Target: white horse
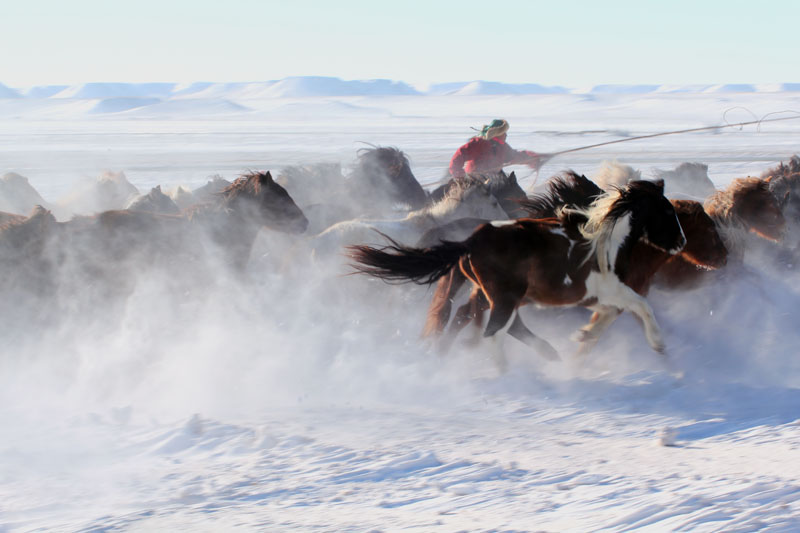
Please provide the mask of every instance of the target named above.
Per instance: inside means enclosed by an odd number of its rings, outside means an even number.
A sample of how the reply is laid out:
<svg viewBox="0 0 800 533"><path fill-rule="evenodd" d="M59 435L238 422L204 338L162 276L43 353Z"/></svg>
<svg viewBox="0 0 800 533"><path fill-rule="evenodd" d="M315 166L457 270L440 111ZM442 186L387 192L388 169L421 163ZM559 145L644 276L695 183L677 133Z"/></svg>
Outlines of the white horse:
<svg viewBox="0 0 800 533"><path fill-rule="evenodd" d="M717 192L714 184L708 175L708 165L702 163L692 162L685 162L680 164L673 170L662 170L658 169L654 170L654 176L665 181L665 196L670 197L688 197L696 199L702 200Z"/></svg>
<svg viewBox="0 0 800 533"><path fill-rule="evenodd" d="M478 218L492 220L504 220L509 217L485 184L470 183L454 186L443 199L435 204L410 213L405 218L393 220L357 219L337 223L311 239L310 244L314 256L318 258L338 252L345 246L359 244L385 244L385 240L380 233L388 236L401 244L414 245L426 231L462 218Z"/></svg>
<svg viewBox="0 0 800 533"><path fill-rule="evenodd" d="M0 178L0 211L23 215L29 214L37 205L45 206L48 204L31 185L26 177L13 172L8 172Z"/></svg>
<svg viewBox="0 0 800 533"><path fill-rule="evenodd" d="M122 209L140 195L138 189L128 181L124 172L105 171L95 180L91 180L80 183L65 197L58 201L59 214L56 218L63 218L65 213L74 214L91 214L111 210Z"/></svg>
<svg viewBox="0 0 800 533"><path fill-rule="evenodd" d="M641 172L628 165L620 163L616 160L610 161L606 160L602 162L599 170L592 180L601 188L607 191L614 187L620 188L626 186L630 181L641 180Z"/></svg>
<svg viewBox="0 0 800 533"><path fill-rule="evenodd" d="M702 163L690 162L680 163L674 170L653 169L652 173L655 179L660 179L664 181L664 196L671 198L691 199L701 201L715 193L716 189L708 174L708 166ZM631 181L643 179L640 171L614 160L615 161L603 161L600 168L593 181L604 190L609 190L613 187L624 187Z"/></svg>

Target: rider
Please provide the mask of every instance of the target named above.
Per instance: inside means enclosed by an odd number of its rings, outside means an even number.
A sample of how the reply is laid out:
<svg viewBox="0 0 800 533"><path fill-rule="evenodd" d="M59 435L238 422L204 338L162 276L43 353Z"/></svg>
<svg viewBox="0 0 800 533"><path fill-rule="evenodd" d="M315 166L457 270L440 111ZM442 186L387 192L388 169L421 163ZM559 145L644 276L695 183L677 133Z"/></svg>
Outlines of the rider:
<svg viewBox="0 0 800 533"><path fill-rule="evenodd" d="M519 151L512 148L505 142L509 125L505 119L495 119L489 124L484 126L479 136L473 137L456 151L451 160L449 168L450 175L457 179L463 178L466 174L483 174L500 172L504 166L514 164L525 164L536 170L547 160L546 154L541 154L531 151Z"/></svg>

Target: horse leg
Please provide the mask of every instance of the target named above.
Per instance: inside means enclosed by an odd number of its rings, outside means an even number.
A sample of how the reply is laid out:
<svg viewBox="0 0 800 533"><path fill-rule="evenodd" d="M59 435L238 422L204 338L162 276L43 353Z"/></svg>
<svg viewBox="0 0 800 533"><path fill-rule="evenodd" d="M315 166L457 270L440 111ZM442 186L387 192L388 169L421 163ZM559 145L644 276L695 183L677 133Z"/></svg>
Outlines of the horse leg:
<svg viewBox="0 0 800 533"><path fill-rule="evenodd" d="M614 305L632 313L642 321L646 337L649 344L655 351L663 355L666 355L666 348L660 328L656 320L652 309L646 299L625 285L620 282L617 301Z"/></svg>
<svg viewBox="0 0 800 533"><path fill-rule="evenodd" d="M580 328L572 338L580 344L575 356L583 358L592 350L605 330L615 321L622 312L619 308L608 306L599 306L594 312L588 324Z"/></svg>
<svg viewBox="0 0 800 533"><path fill-rule="evenodd" d="M460 331L471 322L476 321L479 327L480 325L479 318L488 307L488 302L479 288L475 287L472 292L468 302L458 308L449 327L440 344L440 349L445 353L451 346Z"/></svg>
<svg viewBox="0 0 800 533"><path fill-rule="evenodd" d="M453 268L449 273L438 281L436 289L430 305L428 315L422 336L424 337L437 336L442 334L450 318L453 300L467 279L458 268Z"/></svg>
<svg viewBox="0 0 800 533"><path fill-rule="evenodd" d="M507 332L508 334L532 348L544 358L551 361L560 360L557 350L548 342L532 333L522 321L518 309Z"/></svg>
<svg viewBox="0 0 800 533"><path fill-rule="evenodd" d="M500 374L502 375L507 373L509 365L507 357L504 348L505 335L501 334L495 335L489 338L489 341L491 349L491 353L490 355Z"/></svg>

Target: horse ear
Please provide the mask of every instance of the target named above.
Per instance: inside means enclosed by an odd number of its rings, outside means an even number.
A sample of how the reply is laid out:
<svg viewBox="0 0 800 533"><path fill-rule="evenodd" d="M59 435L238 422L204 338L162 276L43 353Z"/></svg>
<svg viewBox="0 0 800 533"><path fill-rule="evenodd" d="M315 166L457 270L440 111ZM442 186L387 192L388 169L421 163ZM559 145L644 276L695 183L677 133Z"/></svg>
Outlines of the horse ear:
<svg viewBox="0 0 800 533"><path fill-rule="evenodd" d="M770 183L773 177L771 174L770 176L766 177L763 181L767 183Z"/></svg>
<svg viewBox="0 0 800 533"><path fill-rule="evenodd" d="M660 190L663 195L663 193L665 184L664 179L658 179L653 182Z"/></svg>
<svg viewBox="0 0 800 533"><path fill-rule="evenodd" d="M510 175L508 177L511 183L516 183L517 180L516 175L514 171L512 171Z"/></svg>
<svg viewBox="0 0 800 533"><path fill-rule="evenodd" d="M274 181L273 180L273 179L270 172L268 171L259 175L259 182L262 184L266 184Z"/></svg>

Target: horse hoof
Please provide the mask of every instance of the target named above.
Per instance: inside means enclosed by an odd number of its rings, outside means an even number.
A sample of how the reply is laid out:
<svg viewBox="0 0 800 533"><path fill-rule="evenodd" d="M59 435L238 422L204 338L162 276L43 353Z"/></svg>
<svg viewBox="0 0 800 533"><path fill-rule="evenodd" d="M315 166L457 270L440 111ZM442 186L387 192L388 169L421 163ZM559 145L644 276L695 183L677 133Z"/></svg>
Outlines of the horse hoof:
<svg viewBox="0 0 800 533"><path fill-rule="evenodd" d="M550 346L542 347L539 351L540 355L544 358L549 361L560 361L562 360L557 350Z"/></svg>
<svg viewBox="0 0 800 533"><path fill-rule="evenodd" d="M594 336L588 331L580 329L573 333L570 337L571 340L575 342L582 343L590 341L594 339Z"/></svg>

